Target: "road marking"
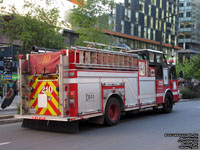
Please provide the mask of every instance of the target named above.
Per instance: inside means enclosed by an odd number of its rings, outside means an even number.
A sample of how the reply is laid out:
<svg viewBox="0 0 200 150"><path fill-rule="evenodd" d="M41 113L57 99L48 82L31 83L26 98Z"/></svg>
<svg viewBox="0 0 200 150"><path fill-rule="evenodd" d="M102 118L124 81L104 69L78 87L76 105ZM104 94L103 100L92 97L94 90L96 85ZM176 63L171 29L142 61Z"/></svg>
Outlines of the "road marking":
<svg viewBox="0 0 200 150"><path fill-rule="evenodd" d="M0 143L0 146L10 144L12 142L3 142L5 143Z"/></svg>

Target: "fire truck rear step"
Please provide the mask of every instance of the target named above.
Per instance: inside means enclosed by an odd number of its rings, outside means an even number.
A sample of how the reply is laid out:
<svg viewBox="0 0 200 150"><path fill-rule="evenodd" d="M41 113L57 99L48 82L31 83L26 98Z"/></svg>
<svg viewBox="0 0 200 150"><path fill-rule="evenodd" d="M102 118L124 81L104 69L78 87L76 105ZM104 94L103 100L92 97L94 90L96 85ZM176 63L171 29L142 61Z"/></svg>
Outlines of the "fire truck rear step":
<svg viewBox="0 0 200 150"><path fill-rule="evenodd" d="M22 127L27 128L39 130L43 130L50 131L66 133L78 133L79 131L79 122L77 121L68 122L58 121L42 120L38 120L24 119L22 125Z"/></svg>

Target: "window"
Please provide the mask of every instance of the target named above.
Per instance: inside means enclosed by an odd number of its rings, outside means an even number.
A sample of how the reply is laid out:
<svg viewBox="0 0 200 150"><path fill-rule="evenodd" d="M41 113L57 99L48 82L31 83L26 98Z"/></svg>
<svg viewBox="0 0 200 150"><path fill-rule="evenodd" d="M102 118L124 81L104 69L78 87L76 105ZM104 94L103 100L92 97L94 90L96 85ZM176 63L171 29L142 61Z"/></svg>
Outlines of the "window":
<svg viewBox="0 0 200 150"><path fill-rule="evenodd" d="M154 26L154 21L152 16L151 18L151 28L155 27Z"/></svg>
<svg viewBox="0 0 200 150"><path fill-rule="evenodd" d="M116 17L116 8L113 8L112 11L112 16L115 17Z"/></svg>
<svg viewBox="0 0 200 150"><path fill-rule="evenodd" d="M147 32L147 28L145 26L144 31L144 38L146 39Z"/></svg>
<svg viewBox="0 0 200 150"><path fill-rule="evenodd" d="M155 42L155 37L156 35L155 30L153 30L153 39Z"/></svg>
<svg viewBox="0 0 200 150"><path fill-rule="evenodd" d="M187 2L187 6L191 6L191 2Z"/></svg>
<svg viewBox="0 0 200 150"><path fill-rule="evenodd" d="M121 33L124 33L124 21L121 21Z"/></svg>
<svg viewBox="0 0 200 150"><path fill-rule="evenodd" d="M139 2L139 11L143 13L144 13L144 2L140 1Z"/></svg>
<svg viewBox="0 0 200 150"><path fill-rule="evenodd" d="M158 30L158 26L159 24L158 20L156 20L156 30Z"/></svg>
<svg viewBox="0 0 200 150"><path fill-rule="evenodd" d="M191 33L186 33L185 36L186 40L187 39L191 38Z"/></svg>
<svg viewBox="0 0 200 150"><path fill-rule="evenodd" d="M138 24L138 20L139 16L138 12L136 12L135 21L136 24Z"/></svg>
<svg viewBox="0 0 200 150"><path fill-rule="evenodd" d="M186 12L186 17L191 17L191 12Z"/></svg>
<svg viewBox="0 0 200 150"><path fill-rule="evenodd" d="M191 28L195 25L191 22L189 22L185 24L185 28Z"/></svg>
<svg viewBox="0 0 200 150"><path fill-rule="evenodd" d="M160 8L162 8L162 0L160 2Z"/></svg>
<svg viewBox="0 0 200 150"><path fill-rule="evenodd" d="M166 32L166 22L164 22L164 32Z"/></svg>
<svg viewBox="0 0 200 150"><path fill-rule="evenodd" d="M160 17L159 16L159 10L160 9L156 8L156 18Z"/></svg>
<svg viewBox="0 0 200 150"><path fill-rule="evenodd" d="M147 16L145 14L144 19L144 26L147 26Z"/></svg>
<svg viewBox="0 0 200 150"><path fill-rule="evenodd" d="M156 62L158 63L162 63L163 58L162 55L163 54L156 54Z"/></svg>
<svg viewBox="0 0 200 150"><path fill-rule="evenodd" d="M149 52L149 61L150 63L154 63L154 53L153 52Z"/></svg>
<svg viewBox="0 0 200 150"><path fill-rule="evenodd" d="M134 24L131 24L131 35L134 35Z"/></svg>
<svg viewBox="0 0 200 150"><path fill-rule="evenodd" d="M125 9L125 20L126 20L130 21L131 19L131 10L126 8Z"/></svg>
<svg viewBox="0 0 200 150"><path fill-rule="evenodd" d="M184 7L184 3L179 3L179 7Z"/></svg>
<svg viewBox="0 0 200 150"><path fill-rule="evenodd" d="M179 39L184 39L184 34L183 33L179 33Z"/></svg>
<svg viewBox="0 0 200 150"><path fill-rule="evenodd" d="M151 3L154 5L156 5L156 0L151 0Z"/></svg>
<svg viewBox="0 0 200 150"><path fill-rule="evenodd" d="M162 21L160 19L159 24L159 29L161 32L162 25Z"/></svg>
<svg viewBox="0 0 200 150"><path fill-rule="evenodd" d="M148 39L151 39L151 29L149 27L148 32Z"/></svg>
<svg viewBox="0 0 200 150"><path fill-rule="evenodd" d="M169 9L169 2L167 0L166 5L166 10L168 13Z"/></svg>
<svg viewBox="0 0 200 150"><path fill-rule="evenodd" d="M138 36L141 37L141 26L138 26Z"/></svg>
<svg viewBox="0 0 200 150"><path fill-rule="evenodd" d="M166 43L166 34L164 32L162 35L163 39L163 41L161 42Z"/></svg>
<svg viewBox="0 0 200 150"><path fill-rule="evenodd" d="M148 8L148 13L150 17L151 15L151 5L149 5Z"/></svg>
<svg viewBox="0 0 200 150"><path fill-rule="evenodd" d="M162 11L162 20L164 17L164 13L165 13L163 9Z"/></svg>
<svg viewBox="0 0 200 150"><path fill-rule="evenodd" d="M168 38L168 43L171 44L171 35L169 35Z"/></svg>
<svg viewBox="0 0 200 150"><path fill-rule="evenodd" d="M179 15L180 18L184 17L184 15L185 14L181 13Z"/></svg>

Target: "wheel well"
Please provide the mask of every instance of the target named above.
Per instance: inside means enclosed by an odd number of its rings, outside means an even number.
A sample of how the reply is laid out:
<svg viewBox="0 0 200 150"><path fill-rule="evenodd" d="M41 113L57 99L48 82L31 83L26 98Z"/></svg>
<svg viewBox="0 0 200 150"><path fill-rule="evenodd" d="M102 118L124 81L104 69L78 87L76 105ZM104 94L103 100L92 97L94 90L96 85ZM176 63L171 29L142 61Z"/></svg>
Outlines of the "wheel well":
<svg viewBox="0 0 200 150"><path fill-rule="evenodd" d="M112 97L116 98L118 101L119 101L121 110L124 111L124 104L122 99L118 94L114 94L110 96L108 100Z"/></svg>
<svg viewBox="0 0 200 150"><path fill-rule="evenodd" d="M172 91L168 90L165 95L165 97L167 93L171 94L173 103L174 103L174 99Z"/></svg>

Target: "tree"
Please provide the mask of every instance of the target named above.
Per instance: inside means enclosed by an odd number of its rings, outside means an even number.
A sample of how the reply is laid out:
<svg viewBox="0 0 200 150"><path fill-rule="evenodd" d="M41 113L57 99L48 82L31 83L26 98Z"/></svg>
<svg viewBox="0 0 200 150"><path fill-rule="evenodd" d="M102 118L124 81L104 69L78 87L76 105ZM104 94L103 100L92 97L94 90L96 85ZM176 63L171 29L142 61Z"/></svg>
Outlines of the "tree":
<svg viewBox="0 0 200 150"><path fill-rule="evenodd" d="M193 77L193 75L191 71L192 71L192 66L187 58L182 64L180 63L176 65L176 68L178 77L180 77L180 73L182 70L183 74L183 78L188 79L192 79Z"/></svg>
<svg viewBox="0 0 200 150"><path fill-rule="evenodd" d="M5 8L1 8L1 15L4 20L2 23L4 28L3 29L4 34L12 41L13 40L20 40L23 44L23 48L25 49L29 49L34 45L36 45L40 47L57 48L64 48L64 37L60 34L59 30L62 28L57 27L63 23L59 21L59 13L58 9L54 7L50 9L44 8L30 1L25 1L23 8L24 12L23 14L17 11L17 10L14 6L10 6L10 10L9 13L5 12ZM46 1L46 5L50 7L51 3L47 0Z"/></svg>
<svg viewBox="0 0 200 150"><path fill-rule="evenodd" d="M109 28L108 21L109 14L111 9L110 9L114 4L115 3L111 0L100 0L102 1L96 0L88 0L83 3L82 4L80 0L81 5L75 6L71 11L70 17L70 21L72 25L72 27L79 35L79 39L77 40L77 44L80 45L84 45L83 42L84 41L98 42L108 44L108 39L107 35L103 32L104 29L108 29Z"/></svg>
<svg viewBox="0 0 200 150"><path fill-rule="evenodd" d="M193 78L198 79L200 79L200 56L198 55L199 56L194 56L191 60L192 67L191 72L193 74Z"/></svg>

